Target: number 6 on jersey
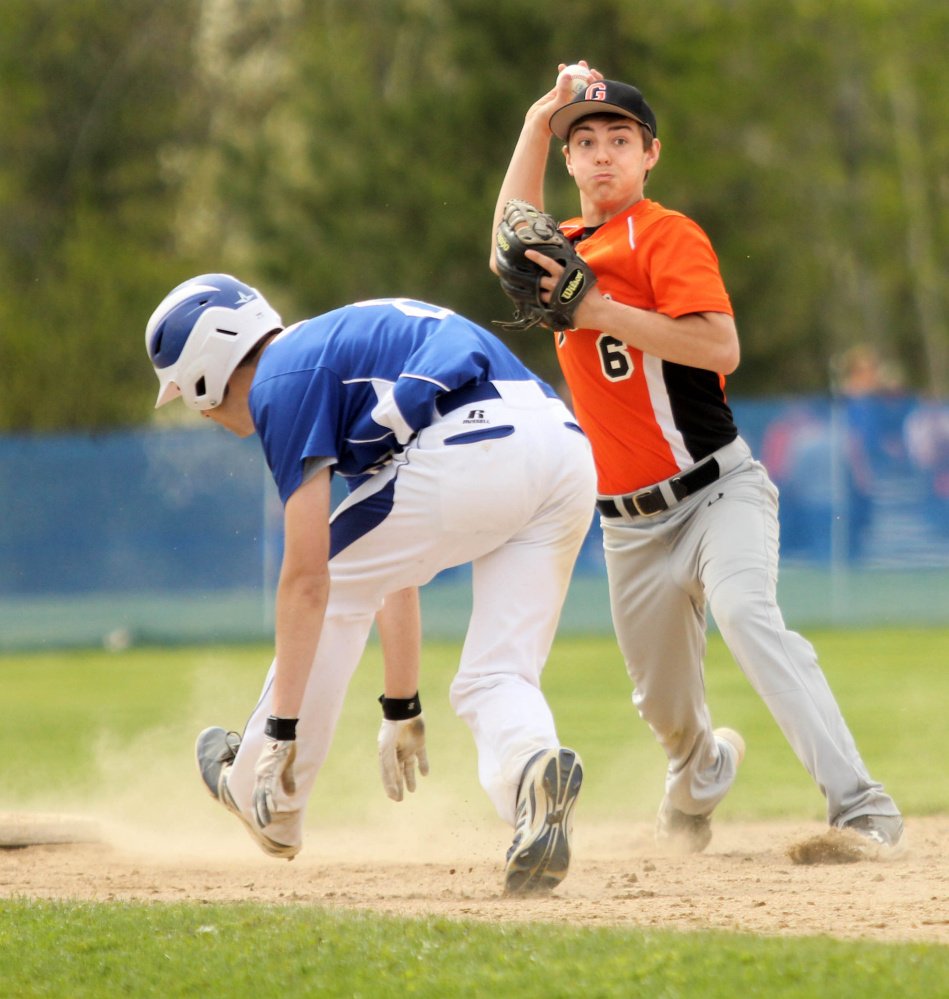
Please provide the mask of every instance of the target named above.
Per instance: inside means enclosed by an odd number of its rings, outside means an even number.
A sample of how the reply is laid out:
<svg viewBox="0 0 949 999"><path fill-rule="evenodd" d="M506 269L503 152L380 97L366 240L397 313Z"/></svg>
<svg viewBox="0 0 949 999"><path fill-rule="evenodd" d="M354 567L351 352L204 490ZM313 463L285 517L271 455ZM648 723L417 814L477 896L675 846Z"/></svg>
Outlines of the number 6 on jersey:
<svg viewBox="0 0 949 999"><path fill-rule="evenodd" d="M604 376L611 381L618 381L627 379L633 374L634 368L633 362L629 355L628 348L624 342L603 332L598 338L596 344Z"/></svg>

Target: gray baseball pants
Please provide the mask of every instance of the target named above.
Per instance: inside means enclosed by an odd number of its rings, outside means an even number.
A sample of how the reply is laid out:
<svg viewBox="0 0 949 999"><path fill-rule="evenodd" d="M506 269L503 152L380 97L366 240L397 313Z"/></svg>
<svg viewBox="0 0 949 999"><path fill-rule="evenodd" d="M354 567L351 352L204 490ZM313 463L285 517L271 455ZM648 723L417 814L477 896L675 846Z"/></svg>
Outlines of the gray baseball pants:
<svg viewBox="0 0 949 999"><path fill-rule="evenodd" d="M826 798L828 822L836 827L863 814L899 815L895 802L870 777L808 641L786 627L776 600L779 538L777 489L740 437L716 454L723 472L718 480L659 515L601 518L614 626L634 688L633 703L669 757L665 791L673 807L690 814L708 814L726 794L736 775L732 756L717 746L705 698L703 665L707 603L730 652L774 717L791 746Z"/></svg>

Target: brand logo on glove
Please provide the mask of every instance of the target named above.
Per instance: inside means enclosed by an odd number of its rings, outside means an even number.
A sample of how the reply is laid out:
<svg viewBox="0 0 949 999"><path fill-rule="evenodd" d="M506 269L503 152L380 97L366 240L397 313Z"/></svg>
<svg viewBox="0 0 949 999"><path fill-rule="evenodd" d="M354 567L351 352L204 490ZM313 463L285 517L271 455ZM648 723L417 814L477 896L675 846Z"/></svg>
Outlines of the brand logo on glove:
<svg viewBox="0 0 949 999"><path fill-rule="evenodd" d="M508 252L510 249L510 244L508 240L499 232L497 236L497 242L499 246L504 252Z"/></svg>
<svg viewBox="0 0 949 999"><path fill-rule="evenodd" d="M564 287L560 294L560 300L563 302L569 302L583 286L584 280L584 274L581 270L577 270Z"/></svg>

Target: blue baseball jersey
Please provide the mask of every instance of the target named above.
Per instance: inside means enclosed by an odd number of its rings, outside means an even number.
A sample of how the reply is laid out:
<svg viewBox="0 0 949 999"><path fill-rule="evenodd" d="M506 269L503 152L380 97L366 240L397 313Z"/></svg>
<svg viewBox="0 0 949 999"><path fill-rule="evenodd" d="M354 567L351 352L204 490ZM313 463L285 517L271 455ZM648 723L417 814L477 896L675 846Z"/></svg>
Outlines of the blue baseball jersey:
<svg viewBox="0 0 949 999"><path fill-rule="evenodd" d="M353 304L290 327L275 338L261 356L249 395L250 412L283 503L301 485L308 458L330 459L334 470L349 479L351 489L434 420L438 398L452 391L494 381L534 381L552 398L555 392L526 368L497 337L451 310L408 299L383 299Z"/></svg>

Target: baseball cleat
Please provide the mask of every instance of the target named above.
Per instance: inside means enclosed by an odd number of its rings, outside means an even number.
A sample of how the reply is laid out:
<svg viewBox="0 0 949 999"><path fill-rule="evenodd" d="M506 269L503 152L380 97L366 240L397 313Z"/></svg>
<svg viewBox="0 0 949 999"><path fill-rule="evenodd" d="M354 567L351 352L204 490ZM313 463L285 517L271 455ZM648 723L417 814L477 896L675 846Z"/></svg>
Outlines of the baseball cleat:
<svg viewBox="0 0 949 999"><path fill-rule="evenodd" d="M705 850L712 838L711 819L711 812L703 814L689 814L673 807L667 798L664 798L657 816L656 829L656 839L659 844L666 846L679 853L699 853ZM745 743L740 734L730 728L718 728L712 732L719 744L725 743L734 755L736 768L743 761L745 753Z"/></svg>
<svg viewBox="0 0 949 999"><path fill-rule="evenodd" d="M745 741L739 733L732 729L725 727L721 727L713 730L713 734L719 742L723 741L729 744L736 754L737 758L736 767L741 764L744 758L746 750Z"/></svg>
<svg viewBox="0 0 949 999"><path fill-rule="evenodd" d="M215 799L223 802L221 791L226 769L234 762L241 739L238 733L218 727L211 727L202 731L198 737L195 748L198 770L208 790Z"/></svg>
<svg viewBox="0 0 949 999"><path fill-rule="evenodd" d="M707 847L712 838L711 821L711 813L697 815L686 813L672 807L667 798L664 798L657 816L655 837L658 844L671 848L678 853L700 853Z"/></svg>
<svg viewBox="0 0 949 999"><path fill-rule="evenodd" d="M570 861L569 839L572 829L573 812L583 779L582 761L575 752L565 747L540 752L531 759L525 768L518 794L514 840L507 854L505 870L505 891L510 894L550 890L557 886L567 874Z"/></svg>
<svg viewBox="0 0 949 999"><path fill-rule="evenodd" d="M878 848L877 854L880 859L894 859L906 852L906 843L902 840L903 824L901 816L875 815L861 815L843 824L843 828L851 830L871 841Z"/></svg>
<svg viewBox="0 0 949 999"><path fill-rule="evenodd" d="M207 789L212 796L240 819L254 840L267 855L279 858L291 859L299 852L300 847L280 843L265 835L256 825L246 818L237 805L227 785L228 776L240 746L241 739L238 733L218 727L211 727L201 732L196 743L196 756L199 773Z"/></svg>

